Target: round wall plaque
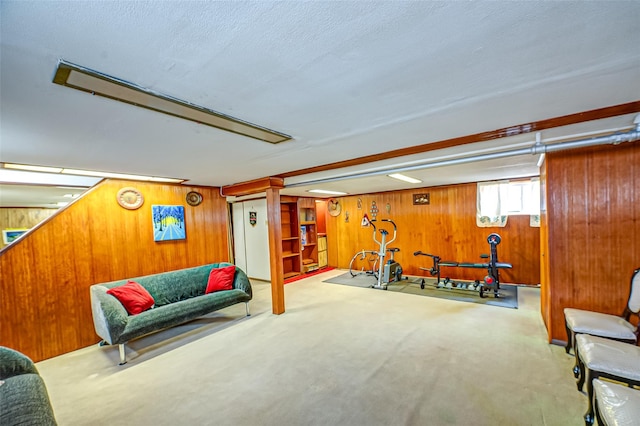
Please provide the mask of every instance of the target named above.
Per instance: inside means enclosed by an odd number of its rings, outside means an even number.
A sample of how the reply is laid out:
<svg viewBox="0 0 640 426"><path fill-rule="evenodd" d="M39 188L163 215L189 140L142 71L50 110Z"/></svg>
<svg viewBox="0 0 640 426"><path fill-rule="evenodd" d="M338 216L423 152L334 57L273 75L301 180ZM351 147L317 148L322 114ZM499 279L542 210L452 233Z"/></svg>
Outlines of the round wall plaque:
<svg viewBox="0 0 640 426"><path fill-rule="evenodd" d="M189 205L193 206L197 206L198 205L202 202L203 198L201 194L197 192L193 191L190 191L186 196L186 201Z"/></svg>
<svg viewBox="0 0 640 426"><path fill-rule="evenodd" d="M335 198L330 198L327 203L327 208L330 215L330 216L335 217L341 214L341 205L338 200L334 199Z"/></svg>
<svg viewBox="0 0 640 426"><path fill-rule="evenodd" d="M133 210L137 209L143 205L144 199L142 195L139 191L134 188L130 187L126 187L119 190L117 194L117 201L119 205L126 209Z"/></svg>

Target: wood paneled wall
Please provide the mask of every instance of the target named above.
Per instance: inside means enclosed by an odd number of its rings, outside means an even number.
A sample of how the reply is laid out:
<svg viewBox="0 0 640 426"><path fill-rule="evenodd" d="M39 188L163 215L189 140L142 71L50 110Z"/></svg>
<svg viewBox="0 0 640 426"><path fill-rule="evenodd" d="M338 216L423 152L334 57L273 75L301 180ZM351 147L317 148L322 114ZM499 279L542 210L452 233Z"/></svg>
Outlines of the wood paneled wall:
<svg viewBox="0 0 640 426"><path fill-rule="evenodd" d="M41 208L0 208L0 230L11 228L19 228L30 229L42 222L57 212L59 209ZM2 240L0 240L0 248L6 246Z"/></svg>
<svg viewBox="0 0 640 426"><path fill-rule="evenodd" d="M91 284L162 272L215 262L228 261L227 208L225 199L220 196L218 188L169 185L111 180L103 182L86 193L35 230L0 253L0 345L11 347L24 353L36 361L45 359L96 343L100 340L94 333L88 288ZM153 242L151 208L152 204L181 205L185 206L186 240ZM128 186L135 187L144 195L144 204L137 210L127 210L117 205L116 196L119 189ZM186 194L194 189L203 195L203 203L193 208L185 202Z"/></svg>
<svg viewBox="0 0 640 426"><path fill-rule="evenodd" d="M547 206L547 162L545 161L541 167L540 172L540 189L541 193L540 202L540 222L541 226L540 239L540 264L541 268L540 275L541 292L540 296L541 312L543 320L548 330L550 329L551 319L549 310L551 295L550 277L549 252L549 232Z"/></svg>
<svg viewBox="0 0 640 426"><path fill-rule="evenodd" d="M353 254L362 249L377 250L378 246L373 241L373 228L360 226L364 212L371 218L371 203L375 200L378 210L378 219L391 218L398 227L397 240L390 246L401 248L395 257L402 266L405 274L416 275L429 275L418 267L432 267L431 258L412 255L418 250L440 256L444 260L463 262L484 262L479 256L490 252L487 236L494 231L502 236L502 242L498 247L499 260L513 264L513 270L501 270L501 282L538 284L540 280L540 228L530 227L529 216L510 216L505 228L479 228L476 224L476 183L456 185L344 197L338 199L342 206L341 214L336 217L327 215L327 230L329 265L347 269ZM458 279L481 279L487 274L485 269L443 268L442 275ZM430 193L430 205L413 205L413 193ZM358 199L361 199L361 209L358 208ZM391 212L387 213L387 203ZM348 212L349 220L345 220Z"/></svg>
<svg viewBox="0 0 640 426"><path fill-rule="evenodd" d="M640 266L640 143L567 151L550 154L546 156L546 185L548 236L548 282L543 284L543 312L547 312L546 318L550 341L566 341L563 310L566 306L620 315L628 298L631 272Z"/></svg>

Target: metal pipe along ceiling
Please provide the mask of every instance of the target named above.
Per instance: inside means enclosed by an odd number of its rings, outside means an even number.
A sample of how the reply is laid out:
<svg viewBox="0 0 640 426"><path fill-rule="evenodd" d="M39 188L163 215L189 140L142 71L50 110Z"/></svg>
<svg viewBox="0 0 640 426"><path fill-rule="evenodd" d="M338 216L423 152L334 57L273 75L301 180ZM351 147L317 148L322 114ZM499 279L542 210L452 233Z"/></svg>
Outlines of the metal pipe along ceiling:
<svg viewBox="0 0 640 426"><path fill-rule="evenodd" d="M367 177L418 170L471 163L473 162L497 159L529 154L534 155L592 146L611 144L616 145L626 142L632 142L640 140L640 123L637 123L636 128L625 133L618 133L610 135L559 143L545 145L541 143L537 143L530 147L500 152L491 153L438 161L431 163L385 169L359 173L344 174L344 175L292 183L284 186L288 188L339 181L349 179Z"/></svg>

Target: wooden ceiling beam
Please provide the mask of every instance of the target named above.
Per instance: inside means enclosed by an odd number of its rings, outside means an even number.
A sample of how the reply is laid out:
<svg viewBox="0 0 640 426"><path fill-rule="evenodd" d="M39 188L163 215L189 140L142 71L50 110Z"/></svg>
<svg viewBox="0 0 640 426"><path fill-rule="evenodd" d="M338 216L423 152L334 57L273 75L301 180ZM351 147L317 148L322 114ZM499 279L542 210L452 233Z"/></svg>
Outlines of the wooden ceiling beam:
<svg viewBox="0 0 640 426"><path fill-rule="evenodd" d="M280 189L284 188L284 179L280 177L267 177L225 186L222 187L222 196L241 196L264 192L268 189Z"/></svg>
<svg viewBox="0 0 640 426"><path fill-rule="evenodd" d="M486 141L540 131L552 128L559 127L634 113L640 112L640 100L636 101L567 115L508 127L449 139L390 151L327 164L279 174L278 177L285 178L364 164L394 158L417 154L467 144Z"/></svg>

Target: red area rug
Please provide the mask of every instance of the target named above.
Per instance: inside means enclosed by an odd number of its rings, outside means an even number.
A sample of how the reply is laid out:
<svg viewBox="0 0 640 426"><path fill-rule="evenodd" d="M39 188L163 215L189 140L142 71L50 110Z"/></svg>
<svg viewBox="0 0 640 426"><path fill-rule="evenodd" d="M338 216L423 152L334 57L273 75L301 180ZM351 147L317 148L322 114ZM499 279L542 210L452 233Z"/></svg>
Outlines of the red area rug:
<svg viewBox="0 0 640 426"><path fill-rule="evenodd" d="M310 272L298 275L299 276L292 277L285 280L284 279L284 284L286 284L300 280L325 272L335 269L334 267L325 267L320 269Z"/></svg>

